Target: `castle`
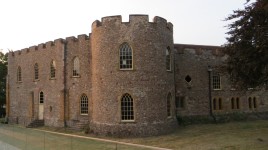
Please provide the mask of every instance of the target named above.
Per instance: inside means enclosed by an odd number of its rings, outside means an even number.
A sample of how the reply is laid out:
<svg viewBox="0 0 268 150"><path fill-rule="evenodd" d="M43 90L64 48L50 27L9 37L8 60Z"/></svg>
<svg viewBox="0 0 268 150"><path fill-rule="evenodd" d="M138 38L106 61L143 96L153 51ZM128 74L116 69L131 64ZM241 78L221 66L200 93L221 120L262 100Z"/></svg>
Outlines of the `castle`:
<svg viewBox="0 0 268 150"><path fill-rule="evenodd" d="M14 52L10 52L8 58L7 101L7 115L9 122L23 124L33 119L44 120L46 126L62 127L69 126L78 121L88 123L90 131L100 135L136 136L149 136L165 134L173 132L178 126L176 115L186 116L191 115L209 115L211 108L214 113L247 112L262 112L267 110L267 95L264 90L238 91L228 78L215 70L215 66L219 66L226 57L220 54L221 47L213 46L174 44L173 39L173 24L160 17L156 17L150 23L147 15L129 15L129 22L122 22L121 16L104 17L101 22L97 20L92 24L92 33L88 35L80 35L76 38L72 37L51 41ZM209 87L211 87L211 97L209 93ZM211 78L208 77L211 72ZM211 79L211 85L208 84Z"/></svg>

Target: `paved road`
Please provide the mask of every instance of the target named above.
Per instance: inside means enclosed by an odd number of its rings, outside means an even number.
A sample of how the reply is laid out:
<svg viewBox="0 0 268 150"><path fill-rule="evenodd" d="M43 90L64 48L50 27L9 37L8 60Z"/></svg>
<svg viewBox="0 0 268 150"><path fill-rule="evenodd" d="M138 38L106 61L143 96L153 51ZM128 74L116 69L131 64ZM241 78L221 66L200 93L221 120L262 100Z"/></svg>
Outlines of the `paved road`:
<svg viewBox="0 0 268 150"><path fill-rule="evenodd" d="M0 149L3 150L19 150L19 149L11 145L9 145L9 144L2 141L0 141Z"/></svg>

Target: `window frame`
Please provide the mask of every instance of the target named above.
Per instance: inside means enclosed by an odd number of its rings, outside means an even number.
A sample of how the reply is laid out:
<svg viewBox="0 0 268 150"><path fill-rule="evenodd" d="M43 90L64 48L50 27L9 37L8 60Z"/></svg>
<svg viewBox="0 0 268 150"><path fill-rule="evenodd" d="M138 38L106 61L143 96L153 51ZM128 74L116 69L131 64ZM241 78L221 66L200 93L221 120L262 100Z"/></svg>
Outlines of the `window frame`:
<svg viewBox="0 0 268 150"><path fill-rule="evenodd" d="M223 111L224 109L224 98L222 97L212 97L211 102L212 106L211 104L212 109L211 107L212 111Z"/></svg>
<svg viewBox="0 0 268 150"><path fill-rule="evenodd" d="M39 102L37 103L41 104L45 105L44 104L44 92L42 90L40 91L39 92L39 97L38 95L39 99ZM43 97L42 104L41 102L41 93L42 92L42 97L43 95L42 99Z"/></svg>
<svg viewBox="0 0 268 150"><path fill-rule="evenodd" d="M176 108L177 110L181 110L186 109L186 97L184 96L178 96L178 98L177 96L175 100ZM183 106L182 107L181 102L183 102Z"/></svg>
<svg viewBox="0 0 268 150"><path fill-rule="evenodd" d="M89 114L89 99L87 94L86 93L82 93L79 98L79 104L80 108L79 106L80 110L79 108L79 114L83 116L88 116ZM82 103L82 99L84 95L85 95L87 99L87 105L88 106L84 107L83 108L87 108L87 113L82 113L82 105L82 104L86 104L86 103Z"/></svg>
<svg viewBox="0 0 268 150"><path fill-rule="evenodd" d="M22 73L21 68L22 67L18 66L17 71L17 81L18 83L22 82Z"/></svg>
<svg viewBox="0 0 268 150"><path fill-rule="evenodd" d="M38 63L35 63L34 66L34 81L38 81L39 79L39 67ZM36 70L36 66L37 64L37 68ZM37 80L36 78L37 75ZM37 69L37 73L36 71Z"/></svg>
<svg viewBox="0 0 268 150"><path fill-rule="evenodd" d="M50 61L50 79L56 79L56 64L55 60L51 60L53 61ZM54 66L54 77L52 77L52 63Z"/></svg>
<svg viewBox="0 0 268 150"><path fill-rule="evenodd" d="M213 71L211 80L212 80L211 84L212 82L212 89L216 91L217 90L222 90L221 75L218 71ZM217 73L217 78L219 79L214 79L214 77L216 77L215 73L216 75ZM216 85L214 87L214 84L218 84ZM217 82L214 81L217 80ZM218 85L219 87L220 88L217 87Z"/></svg>
<svg viewBox="0 0 268 150"><path fill-rule="evenodd" d="M166 48L165 55L165 67L166 71L171 72L172 70L172 61L171 57L172 59L171 55L172 56L170 47L169 46ZM169 61L166 59L168 58L167 55L167 51L169 54ZM168 70L167 66L168 68L167 63L169 63L169 70Z"/></svg>
<svg viewBox="0 0 268 150"><path fill-rule="evenodd" d="M230 98L230 109L233 110L241 110L241 102L240 97L236 96L234 96Z"/></svg>
<svg viewBox="0 0 268 150"><path fill-rule="evenodd" d="M81 70L80 67L80 63L81 65L80 60L78 56L75 56L72 61L72 70L71 75L74 79L75 78L81 77L80 70ZM74 75L74 71L75 67L77 67L78 73L77 74L79 75ZM75 59L78 59L78 65L75 65Z"/></svg>
<svg viewBox="0 0 268 150"><path fill-rule="evenodd" d="M166 106L167 118L171 118L173 116L172 109L172 96L170 92L169 92L166 99ZM171 104L168 104L168 100L169 102ZM170 100L169 98L170 96ZM170 116L169 114L170 112Z"/></svg>
<svg viewBox="0 0 268 150"><path fill-rule="evenodd" d="M119 110L119 122L124 123L132 122L136 122L136 103L134 95L130 92L123 92L119 98L118 102ZM123 120L122 117L122 99L125 94L126 96L126 94L130 95L132 99L133 115L133 120Z"/></svg>
<svg viewBox="0 0 268 150"><path fill-rule="evenodd" d="M248 107L251 111L252 110L258 109L259 105L258 104L258 97L256 96L249 96L248 98L247 96Z"/></svg>
<svg viewBox="0 0 268 150"><path fill-rule="evenodd" d="M134 64L133 66L134 62L134 54L133 56L134 51L132 46L130 46L132 45L128 43L130 42L124 42L120 44L118 50L118 56L119 56L118 60L119 60L118 64L119 70L123 70L126 71L130 70L134 70L133 67L134 69ZM123 57L121 60L121 47L125 44L126 44L130 47L131 51L131 60L132 64L131 62L131 68L121 68L121 63L120 63L122 59L123 62Z"/></svg>

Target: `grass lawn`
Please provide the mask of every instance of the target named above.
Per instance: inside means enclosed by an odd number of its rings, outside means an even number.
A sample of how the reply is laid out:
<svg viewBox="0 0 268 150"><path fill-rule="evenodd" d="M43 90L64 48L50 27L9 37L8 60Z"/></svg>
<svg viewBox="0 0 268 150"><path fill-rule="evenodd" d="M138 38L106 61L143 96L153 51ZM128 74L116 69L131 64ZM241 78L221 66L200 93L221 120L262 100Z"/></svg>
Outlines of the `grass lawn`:
<svg viewBox="0 0 268 150"><path fill-rule="evenodd" d="M160 136L141 138L131 138L127 139L106 137L98 137L118 141L125 142L173 149L196 149L200 150L215 149L268 149L268 120L257 120L259 121L236 122L221 124L212 124L192 125L180 127L177 131L171 134ZM27 147L31 149L38 149L43 146L45 140L46 149L70 149L72 147L78 150L91 148L98 149L116 149L114 143L110 143L92 140L77 138L70 139L71 137L46 133L29 129L27 131L19 127L13 127L8 127L4 130L0 129L2 136L2 140L21 149L25 149ZM37 129L47 130L57 132L70 133L72 132L67 132L60 128L46 127L40 127ZM141 149L138 147L133 147L121 145L118 145L117 149L122 149L126 150L131 149ZM77 132L72 134L94 137L97 137L92 134L84 134L84 132ZM28 145L25 144L26 138L26 134ZM15 134L16 138L10 138ZM44 139L44 133L46 138ZM9 135L4 137L3 135Z"/></svg>
<svg viewBox="0 0 268 150"><path fill-rule="evenodd" d="M193 125L181 127L174 133L172 134L161 136L143 138L125 139L113 139L120 141L152 146L174 149L194 149L198 150L202 149L206 150L211 149L227 149L231 150L244 149L263 149L268 150L268 120L259 120L257 121L241 122L237 122L221 124L211 124Z"/></svg>

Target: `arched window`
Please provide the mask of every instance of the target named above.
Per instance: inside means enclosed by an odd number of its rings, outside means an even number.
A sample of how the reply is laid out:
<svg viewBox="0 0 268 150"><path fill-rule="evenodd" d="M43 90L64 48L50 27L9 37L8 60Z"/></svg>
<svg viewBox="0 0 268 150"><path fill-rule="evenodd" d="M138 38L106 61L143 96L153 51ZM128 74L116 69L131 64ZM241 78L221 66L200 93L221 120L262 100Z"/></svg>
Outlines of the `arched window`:
<svg viewBox="0 0 268 150"><path fill-rule="evenodd" d="M81 74L79 74L80 66L79 58L77 57L76 56L73 60L73 77L77 77Z"/></svg>
<svg viewBox="0 0 268 150"><path fill-rule="evenodd" d="M256 96L255 98L254 96L253 100L253 104L254 108L257 108Z"/></svg>
<svg viewBox="0 0 268 150"><path fill-rule="evenodd" d="M19 82L23 81L21 79L21 67L19 65L17 72L17 81Z"/></svg>
<svg viewBox="0 0 268 150"><path fill-rule="evenodd" d="M88 115L88 98L86 94L84 94L86 93L82 94L80 101L80 114L83 115Z"/></svg>
<svg viewBox="0 0 268 150"><path fill-rule="evenodd" d="M250 96L248 99L249 108L253 108L252 107L251 103L252 99Z"/></svg>
<svg viewBox="0 0 268 150"><path fill-rule="evenodd" d="M44 96L43 91L40 91L39 96L39 103L42 104L44 103Z"/></svg>
<svg viewBox="0 0 268 150"><path fill-rule="evenodd" d="M221 80L219 72L215 71L214 70L212 79L213 89L216 90L220 90L221 88Z"/></svg>
<svg viewBox="0 0 268 150"><path fill-rule="evenodd" d="M120 69L123 70L127 70L132 69L133 59L132 50L130 46L126 43L123 43L120 47L119 57L120 59Z"/></svg>
<svg viewBox="0 0 268 150"><path fill-rule="evenodd" d="M34 71L35 75L34 73L34 79L37 80L39 79L38 71L39 73L38 65L39 64L35 63L34 67Z"/></svg>
<svg viewBox="0 0 268 150"><path fill-rule="evenodd" d="M171 71L171 60L170 49L169 46L166 50L166 69L167 71Z"/></svg>
<svg viewBox="0 0 268 150"><path fill-rule="evenodd" d="M53 59L50 64L50 72L51 70L50 74L50 78L55 78L55 74L56 70L55 62Z"/></svg>
<svg viewBox="0 0 268 150"><path fill-rule="evenodd" d="M171 115L171 93L168 93L167 100L167 116L170 117Z"/></svg>
<svg viewBox="0 0 268 150"><path fill-rule="evenodd" d="M134 106L133 99L130 94L126 93L121 97L121 120L124 121L130 121L134 120Z"/></svg>
<svg viewBox="0 0 268 150"><path fill-rule="evenodd" d="M219 109L220 110L222 110L222 100L223 99L219 98L219 103L218 101Z"/></svg>

